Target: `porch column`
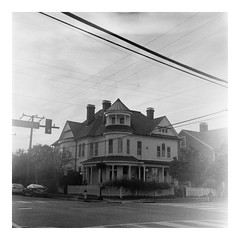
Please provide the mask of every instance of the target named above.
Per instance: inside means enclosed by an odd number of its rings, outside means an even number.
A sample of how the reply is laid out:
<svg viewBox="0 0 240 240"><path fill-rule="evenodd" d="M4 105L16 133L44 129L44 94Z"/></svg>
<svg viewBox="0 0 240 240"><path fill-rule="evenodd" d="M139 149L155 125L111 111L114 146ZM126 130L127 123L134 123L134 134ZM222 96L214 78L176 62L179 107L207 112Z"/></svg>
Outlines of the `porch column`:
<svg viewBox="0 0 240 240"><path fill-rule="evenodd" d="M139 173L139 180L141 180L141 166L138 167Z"/></svg>
<svg viewBox="0 0 240 240"><path fill-rule="evenodd" d="M161 175L161 171L160 173L161 168L158 168L158 178L159 182L162 182Z"/></svg>
<svg viewBox="0 0 240 240"><path fill-rule="evenodd" d="M92 169L93 167L91 165L90 170L90 184L92 184L92 173L93 173Z"/></svg>
<svg viewBox="0 0 240 240"><path fill-rule="evenodd" d="M86 182L89 183L89 181L88 174L89 176L88 171L88 167L86 167Z"/></svg>
<svg viewBox="0 0 240 240"><path fill-rule="evenodd" d="M101 169L99 167L98 174L98 183L101 183L101 178L100 180L101 176Z"/></svg>
<svg viewBox="0 0 240 240"><path fill-rule="evenodd" d="M112 169L111 168L112 172L112 180L114 180L114 165L111 165Z"/></svg>
<svg viewBox="0 0 240 240"><path fill-rule="evenodd" d="M128 177L130 181L131 178L131 165L129 165L128 172Z"/></svg>
<svg viewBox="0 0 240 240"><path fill-rule="evenodd" d="M162 167L162 181L163 183L165 179L164 176L164 169L166 168Z"/></svg>
<svg viewBox="0 0 240 240"><path fill-rule="evenodd" d="M143 180L145 183L146 173L146 168L147 167L143 166Z"/></svg>

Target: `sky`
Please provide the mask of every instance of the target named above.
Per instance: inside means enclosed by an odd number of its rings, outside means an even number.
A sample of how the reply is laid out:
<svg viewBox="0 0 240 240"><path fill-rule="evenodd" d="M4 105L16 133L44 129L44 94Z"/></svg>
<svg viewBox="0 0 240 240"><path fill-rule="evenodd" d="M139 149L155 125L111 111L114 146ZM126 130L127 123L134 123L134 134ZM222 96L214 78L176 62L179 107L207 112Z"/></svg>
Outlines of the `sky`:
<svg viewBox="0 0 240 240"><path fill-rule="evenodd" d="M61 129L53 129L51 135L44 133L44 127L33 131L33 145L40 144L51 144L58 139L67 120L79 122L83 122L86 118L86 104L94 104L97 111L101 109L103 100L109 100L113 103L118 97L129 109L140 111L146 115L146 108L151 107L155 109L155 117L166 116L172 124L227 109L228 105L227 88L222 87L176 70L111 44L65 25L36 12L20 13L12 13L12 119L19 119L23 113L52 119L54 124ZM228 14L223 12L124 12L73 12L77 15L100 26L172 59L228 81ZM122 45L143 53L144 52L124 42L92 28L58 12L51 12L50 15ZM20 148L27 150L29 145L30 129L16 127L12 127L12 152ZM208 123L209 129L228 127L227 111L200 120ZM194 121L198 123L182 126L177 124L175 129L178 133L182 128L199 131L199 122ZM45 120L41 120L41 124L45 125Z"/></svg>

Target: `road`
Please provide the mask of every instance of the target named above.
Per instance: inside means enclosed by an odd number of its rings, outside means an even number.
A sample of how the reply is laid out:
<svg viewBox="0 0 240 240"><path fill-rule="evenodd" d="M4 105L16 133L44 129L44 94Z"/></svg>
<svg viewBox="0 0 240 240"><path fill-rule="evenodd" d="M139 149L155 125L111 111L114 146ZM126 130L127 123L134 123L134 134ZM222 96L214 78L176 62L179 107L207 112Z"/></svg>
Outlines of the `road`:
<svg viewBox="0 0 240 240"><path fill-rule="evenodd" d="M44 198L17 196L14 195L12 199L12 227L31 228L85 228L89 227L106 228L222 228L227 227L227 204L220 202L210 202L174 203L148 203L126 202L120 203L94 202L72 201Z"/></svg>

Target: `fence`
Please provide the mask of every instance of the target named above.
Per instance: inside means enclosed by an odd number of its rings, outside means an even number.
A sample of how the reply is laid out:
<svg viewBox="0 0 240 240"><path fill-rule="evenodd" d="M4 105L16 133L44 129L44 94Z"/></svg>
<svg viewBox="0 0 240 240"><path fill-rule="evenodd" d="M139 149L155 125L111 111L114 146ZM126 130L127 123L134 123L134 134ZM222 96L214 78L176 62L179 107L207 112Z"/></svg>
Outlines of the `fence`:
<svg viewBox="0 0 240 240"><path fill-rule="evenodd" d="M130 191L126 191L125 189L109 188L104 188L106 189L102 189L102 196L109 197L119 197L120 195L124 197L127 196L153 196L157 197L162 196L170 196L174 195L174 193L173 189L168 190L164 190L152 192L137 192L133 193ZM68 194L83 194L84 190L86 189L88 194L91 195L99 196L100 193L99 186L93 185L80 185L76 186L68 186Z"/></svg>
<svg viewBox="0 0 240 240"><path fill-rule="evenodd" d="M200 188L186 187L186 197L202 197L207 196L210 192L211 190L214 196L215 195L215 191L212 190L213 189L207 188Z"/></svg>

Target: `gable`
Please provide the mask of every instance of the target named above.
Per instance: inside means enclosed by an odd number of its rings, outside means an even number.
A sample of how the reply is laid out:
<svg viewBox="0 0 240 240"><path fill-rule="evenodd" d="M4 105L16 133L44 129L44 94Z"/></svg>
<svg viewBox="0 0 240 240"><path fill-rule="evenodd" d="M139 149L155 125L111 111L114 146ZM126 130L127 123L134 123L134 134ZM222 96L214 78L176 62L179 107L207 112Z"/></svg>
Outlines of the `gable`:
<svg viewBox="0 0 240 240"><path fill-rule="evenodd" d="M72 131L68 122L67 121L63 129L60 137L59 140L62 140L72 138L74 137Z"/></svg>
<svg viewBox="0 0 240 240"><path fill-rule="evenodd" d="M175 136L177 137L178 135L174 128L173 128L171 124L167 118L168 117L164 117L158 120L160 121L158 123L154 128L150 134L158 135ZM156 118L155 120L157 120Z"/></svg>

